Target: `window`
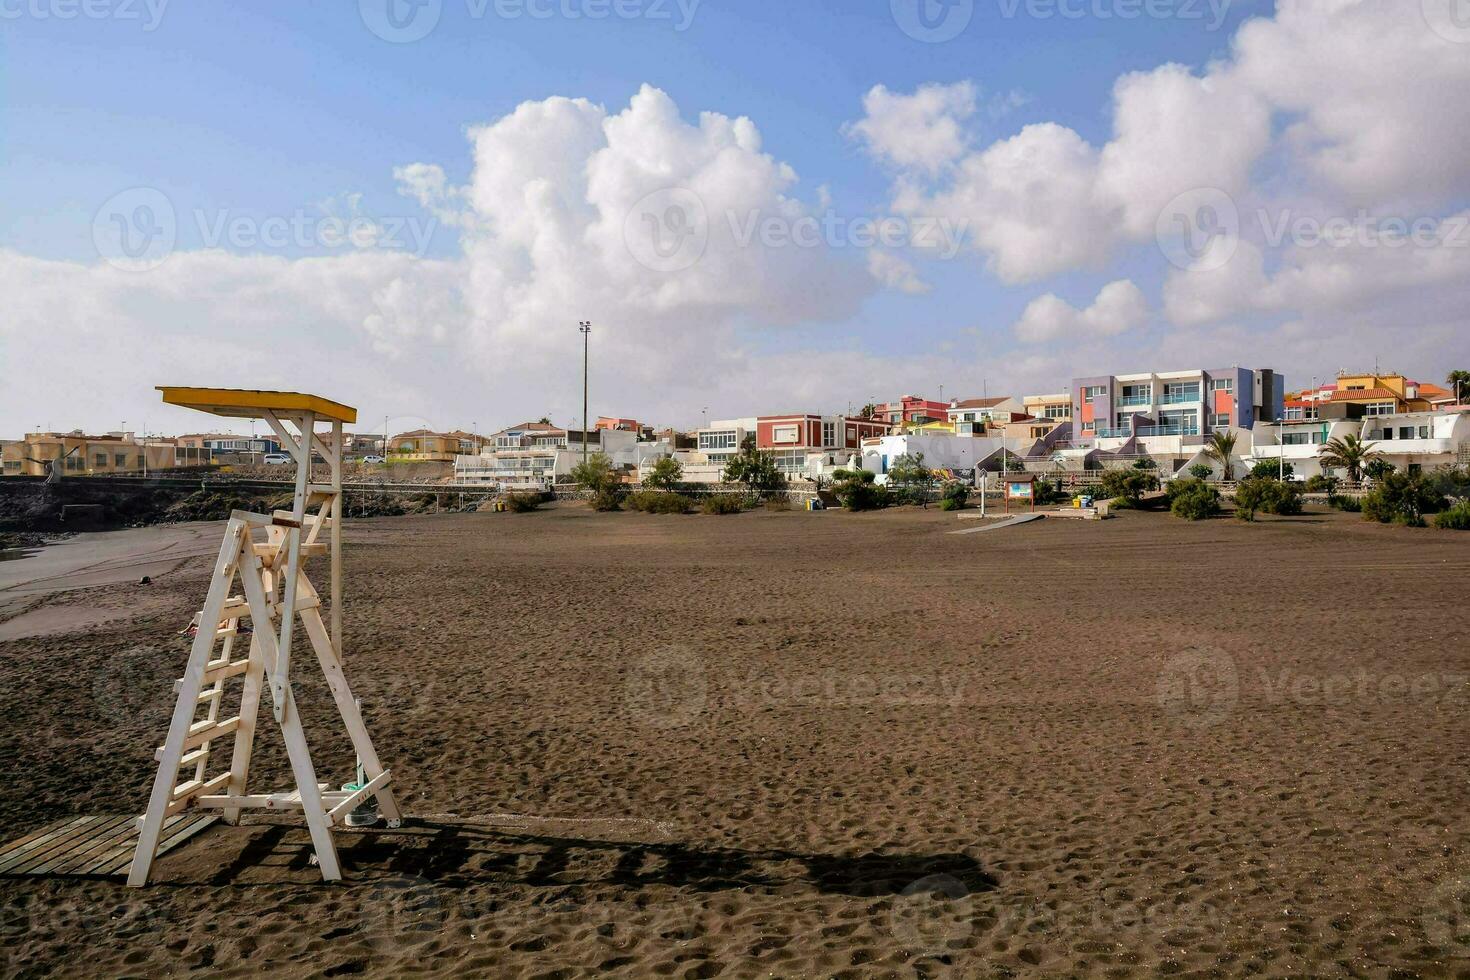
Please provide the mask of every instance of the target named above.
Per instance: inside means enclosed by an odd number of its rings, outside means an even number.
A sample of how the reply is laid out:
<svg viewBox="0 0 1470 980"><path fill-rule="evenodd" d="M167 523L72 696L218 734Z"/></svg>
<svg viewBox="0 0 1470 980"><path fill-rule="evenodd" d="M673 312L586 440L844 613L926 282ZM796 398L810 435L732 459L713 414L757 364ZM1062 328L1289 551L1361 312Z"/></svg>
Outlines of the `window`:
<svg viewBox="0 0 1470 980"><path fill-rule="evenodd" d="M1395 402L1377 402L1365 405L1363 413L1367 416L1379 416L1393 414L1396 407Z"/></svg>
<svg viewBox="0 0 1470 980"><path fill-rule="evenodd" d="M1305 432L1291 432L1282 434L1281 441L1281 445L1306 445L1310 443L1310 434Z"/></svg>
<svg viewBox="0 0 1470 980"><path fill-rule="evenodd" d="M807 454L805 450L780 450L773 453L775 465L784 473L790 474L804 472Z"/></svg>
<svg viewBox="0 0 1470 980"><path fill-rule="evenodd" d="M737 447L737 433L733 430L724 430L709 432L701 432L698 437L698 446L701 451L734 449Z"/></svg>
<svg viewBox="0 0 1470 980"><path fill-rule="evenodd" d="M1299 407L1290 407L1285 409L1283 417L1287 420L1301 420L1305 418L1305 412L1303 408Z"/></svg>
<svg viewBox="0 0 1470 980"><path fill-rule="evenodd" d="M127 459L126 453L116 453L114 456L115 466L120 467L126 467Z"/></svg>
<svg viewBox="0 0 1470 980"><path fill-rule="evenodd" d="M799 442L799 426L795 425L779 425L772 428L772 442L779 444L793 444Z"/></svg>
<svg viewBox="0 0 1470 980"><path fill-rule="evenodd" d="M1104 396L1107 390L1106 386L1102 385L1095 385L1082 388L1082 397L1084 401L1090 400Z"/></svg>
<svg viewBox="0 0 1470 980"><path fill-rule="evenodd" d="M1176 382L1165 384L1163 398L1164 403L1174 403L1200 401L1200 386L1198 382L1191 382L1183 383Z"/></svg>
<svg viewBox="0 0 1470 980"><path fill-rule="evenodd" d="M105 453L94 453L94 468L101 468L106 467L108 460L108 454L104 452Z"/></svg>
<svg viewBox="0 0 1470 980"><path fill-rule="evenodd" d="M1218 391L1228 393L1233 393L1234 389L1234 379L1230 378L1217 378L1210 381L1210 390L1213 392Z"/></svg>
<svg viewBox="0 0 1470 980"><path fill-rule="evenodd" d="M1427 425L1421 425L1418 429L1418 438L1422 439L1426 439L1430 438L1430 427Z"/></svg>
<svg viewBox="0 0 1470 980"><path fill-rule="evenodd" d="M1209 416L1209 423L1212 428L1228 428L1232 422L1229 413L1216 413Z"/></svg>
<svg viewBox="0 0 1470 980"><path fill-rule="evenodd" d="M1087 422L1082 422L1081 431L1089 433L1095 432L1096 428L1096 423L1091 421Z"/></svg>
<svg viewBox="0 0 1470 980"><path fill-rule="evenodd" d="M825 447L832 447L836 445L836 422L824 421L822 424L822 445Z"/></svg>
<svg viewBox="0 0 1470 980"><path fill-rule="evenodd" d="M1045 406L1044 417L1050 419L1064 419L1070 417L1070 405L1062 404Z"/></svg>
<svg viewBox="0 0 1470 980"><path fill-rule="evenodd" d="M1411 439L1415 438L1415 427L1411 426L1401 426L1399 429L1399 439Z"/></svg>

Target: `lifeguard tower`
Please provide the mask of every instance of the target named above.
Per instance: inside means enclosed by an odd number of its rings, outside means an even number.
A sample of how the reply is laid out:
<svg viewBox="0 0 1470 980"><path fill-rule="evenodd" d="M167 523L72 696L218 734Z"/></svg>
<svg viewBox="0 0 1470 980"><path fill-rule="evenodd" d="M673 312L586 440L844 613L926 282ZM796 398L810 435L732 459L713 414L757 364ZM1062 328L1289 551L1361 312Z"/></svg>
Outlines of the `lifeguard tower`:
<svg viewBox="0 0 1470 980"><path fill-rule="evenodd" d="M391 774L380 762L342 668L342 591L341 548L343 424L356 422L356 409L317 396L292 392L160 386L164 402L224 417L264 420L296 461L293 509L265 515L235 510L230 516L182 678L175 683L177 702L165 741L154 754L159 766L128 875L129 886L145 885L166 823L188 810L219 810L226 823L237 823L243 809L302 810L324 880L340 880L341 872L332 831L371 796L391 828L402 822L391 787ZM293 696L290 678L293 631L299 617L355 750L363 775L354 788L339 791L319 784ZM262 688L269 689L273 714L284 739L296 786L291 792L246 793ZM329 557L330 631L323 621L321 597L304 572L309 557ZM238 715L220 718L227 680L242 678ZM228 768L212 775L209 764L226 739L232 742ZM310 482L314 453L331 472L326 485ZM248 637L248 655L238 656L238 640ZM238 576L243 594L231 594ZM317 432L318 423L330 424L330 432Z"/></svg>

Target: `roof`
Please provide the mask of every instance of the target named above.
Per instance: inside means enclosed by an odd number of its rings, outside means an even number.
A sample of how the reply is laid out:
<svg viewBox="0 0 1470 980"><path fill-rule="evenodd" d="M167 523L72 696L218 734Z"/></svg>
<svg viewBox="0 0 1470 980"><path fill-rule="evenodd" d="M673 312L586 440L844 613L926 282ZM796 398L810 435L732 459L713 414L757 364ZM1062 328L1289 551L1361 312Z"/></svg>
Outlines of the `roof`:
<svg viewBox="0 0 1470 980"><path fill-rule="evenodd" d="M994 407L1011 400L1010 395L992 398L970 399L951 403L950 409L988 408Z"/></svg>
<svg viewBox="0 0 1470 980"><path fill-rule="evenodd" d="M1398 401L1401 396L1395 391L1385 388L1371 388L1369 389L1347 390L1334 391L1331 396L1330 401L1385 400L1391 400Z"/></svg>
<svg viewBox="0 0 1470 980"><path fill-rule="evenodd" d="M312 412L320 419L354 424L358 418L356 409L322 397L305 393L250 389L235 389L158 386L165 403L181 406L225 417L244 418L262 418L268 413L291 413Z"/></svg>

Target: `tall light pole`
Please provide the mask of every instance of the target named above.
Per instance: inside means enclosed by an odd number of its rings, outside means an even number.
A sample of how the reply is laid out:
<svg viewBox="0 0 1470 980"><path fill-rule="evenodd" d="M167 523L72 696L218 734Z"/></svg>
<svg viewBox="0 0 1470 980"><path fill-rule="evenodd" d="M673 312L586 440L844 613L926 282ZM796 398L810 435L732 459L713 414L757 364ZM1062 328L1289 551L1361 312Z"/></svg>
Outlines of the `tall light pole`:
<svg viewBox="0 0 1470 980"><path fill-rule="evenodd" d="M583 406L582 461L585 466L588 461L588 441L589 437L588 420L588 363L589 341L592 324L588 321L579 321L579 331L584 337L584 377Z"/></svg>

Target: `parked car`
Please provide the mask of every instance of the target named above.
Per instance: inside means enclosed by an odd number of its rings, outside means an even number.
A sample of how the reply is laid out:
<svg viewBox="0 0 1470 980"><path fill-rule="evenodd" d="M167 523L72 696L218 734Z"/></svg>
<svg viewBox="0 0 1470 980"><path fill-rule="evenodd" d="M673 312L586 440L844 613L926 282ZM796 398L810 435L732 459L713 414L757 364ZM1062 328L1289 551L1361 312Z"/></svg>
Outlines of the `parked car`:
<svg viewBox="0 0 1470 980"><path fill-rule="evenodd" d="M365 455L359 461L364 464L382 464L386 462L386 460L383 456L377 455Z"/></svg>
<svg viewBox="0 0 1470 980"><path fill-rule="evenodd" d="M292 459L289 454L281 453L268 453L263 456L263 461L264 465L283 465L291 463Z"/></svg>

